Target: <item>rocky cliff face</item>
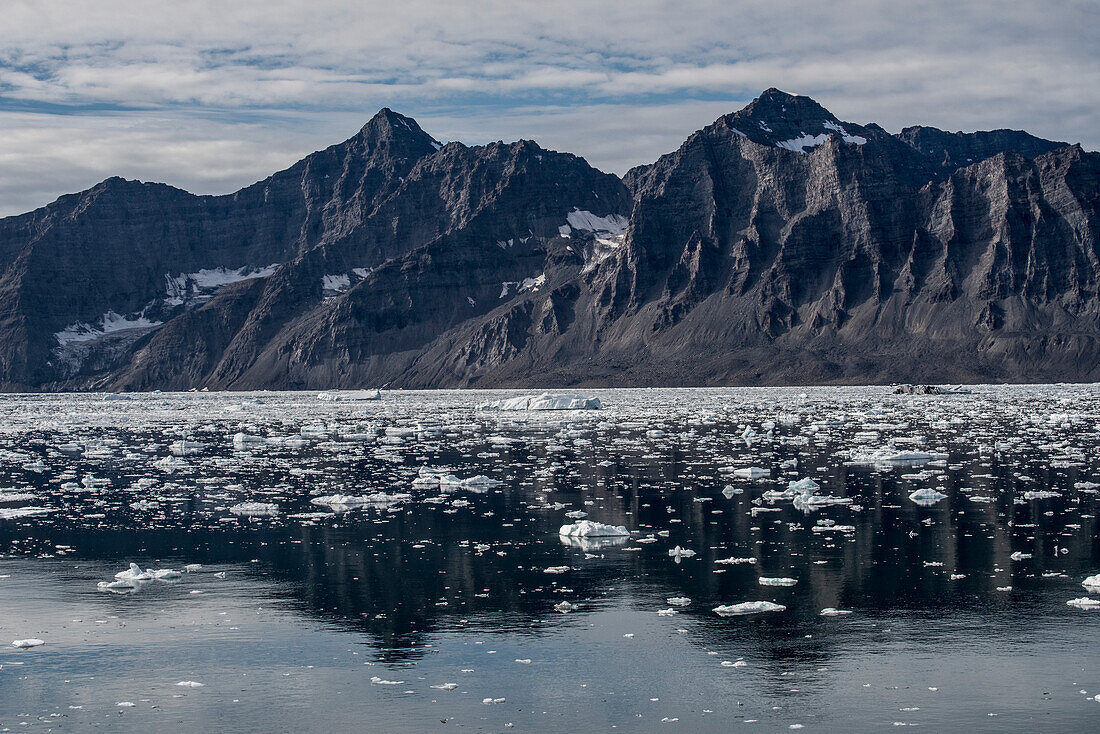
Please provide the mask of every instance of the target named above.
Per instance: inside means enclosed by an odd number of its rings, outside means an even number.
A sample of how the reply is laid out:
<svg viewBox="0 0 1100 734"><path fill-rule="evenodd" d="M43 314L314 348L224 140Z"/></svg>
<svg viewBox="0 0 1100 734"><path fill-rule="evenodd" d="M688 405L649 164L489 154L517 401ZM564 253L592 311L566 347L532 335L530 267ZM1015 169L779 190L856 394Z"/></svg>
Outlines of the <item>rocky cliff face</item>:
<svg viewBox="0 0 1100 734"><path fill-rule="evenodd" d="M441 146L409 119L384 109L355 136L231 196L201 197L162 185L113 179L25 215L0 220L0 386L6 389L104 389L601 384L716 384L1008 380L1088 380L1100 378L1100 253L1097 249L1100 155L1014 131L963 134L917 127L893 136L878 126L842 122L812 100L770 89L748 106L691 135L678 150L619 179L594 170L582 159L527 143Z"/></svg>

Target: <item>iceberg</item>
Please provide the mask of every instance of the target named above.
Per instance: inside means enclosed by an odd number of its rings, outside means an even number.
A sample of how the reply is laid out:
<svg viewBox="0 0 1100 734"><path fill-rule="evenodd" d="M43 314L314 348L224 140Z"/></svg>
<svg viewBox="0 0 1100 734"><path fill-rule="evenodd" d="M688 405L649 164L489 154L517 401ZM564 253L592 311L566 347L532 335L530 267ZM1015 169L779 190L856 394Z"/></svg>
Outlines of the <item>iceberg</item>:
<svg viewBox="0 0 1100 734"><path fill-rule="evenodd" d="M625 526L615 526L587 520L582 520L571 524L561 526L559 530L559 536L574 538L609 537L626 537L630 534Z"/></svg>
<svg viewBox="0 0 1100 734"><path fill-rule="evenodd" d="M544 393L537 396L523 396L493 401L479 405L478 409L485 410L513 411L536 410L599 410L603 407L599 398L568 394L558 395Z"/></svg>
<svg viewBox="0 0 1100 734"><path fill-rule="evenodd" d="M910 500L919 505L924 506L929 506L934 505L948 496L935 490L928 488L923 488L913 492L908 496Z"/></svg>

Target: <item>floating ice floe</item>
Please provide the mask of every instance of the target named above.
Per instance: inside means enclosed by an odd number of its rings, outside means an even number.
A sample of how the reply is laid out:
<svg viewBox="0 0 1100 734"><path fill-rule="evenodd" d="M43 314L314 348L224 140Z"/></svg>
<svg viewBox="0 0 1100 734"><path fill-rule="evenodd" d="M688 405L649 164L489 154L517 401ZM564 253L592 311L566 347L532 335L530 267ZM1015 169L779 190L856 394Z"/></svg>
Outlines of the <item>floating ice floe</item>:
<svg viewBox="0 0 1100 734"><path fill-rule="evenodd" d="M678 545L668 551L668 555L673 558L678 562L683 558L690 558L696 556L696 551L689 549L684 549Z"/></svg>
<svg viewBox="0 0 1100 734"><path fill-rule="evenodd" d="M268 517L278 515L279 509L277 505L271 503L251 502L246 502L234 505L229 508L229 512L235 515L245 517Z"/></svg>
<svg viewBox="0 0 1100 734"><path fill-rule="evenodd" d="M1028 500L1053 498L1063 496L1059 492L1048 490L1032 490L1023 492L1023 497Z"/></svg>
<svg viewBox="0 0 1100 734"><path fill-rule="evenodd" d="M405 493L388 494L379 492L368 495L357 496L340 494L321 496L311 499L312 504L328 507L336 512L341 512L356 508L369 507L375 507L384 508L410 501L412 498L411 494Z"/></svg>
<svg viewBox="0 0 1100 734"><path fill-rule="evenodd" d="M1067 605L1073 606L1082 609L1100 609L1100 600L1093 599L1089 597L1081 597L1066 601Z"/></svg>
<svg viewBox="0 0 1100 734"><path fill-rule="evenodd" d="M931 506L942 500L947 498L947 495L930 488L922 488L911 493L907 496L911 501L919 505L926 506Z"/></svg>
<svg viewBox="0 0 1100 734"><path fill-rule="evenodd" d="M554 605L555 611L565 614L576 610L579 606L567 601L563 601Z"/></svg>
<svg viewBox="0 0 1100 734"><path fill-rule="evenodd" d="M170 452L175 456L179 457L196 455L202 452L206 445L200 442L181 440L172 443L169 447Z"/></svg>
<svg viewBox="0 0 1100 734"><path fill-rule="evenodd" d="M849 610L843 610L831 607L827 607L822 609L819 613L820 616L829 617L847 615L853 613Z"/></svg>
<svg viewBox="0 0 1100 734"><path fill-rule="evenodd" d="M176 685L180 687L193 688L198 688L206 686L203 683L195 681L187 680L179 681Z"/></svg>
<svg viewBox="0 0 1100 734"><path fill-rule="evenodd" d="M721 605L711 610L720 616L736 616L760 613L786 611L786 606L768 601L752 601L729 605Z"/></svg>
<svg viewBox="0 0 1100 734"><path fill-rule="evenodd" d="M579 395L554 395L547 392L537 396L524 396L488 402L477 407L482 410L514 411L535 410L602 410L602 404L599 398Z"/></svg>
<svg viewBox="0 0 1100 734"><path fill-rule="evenodd" d="M380 401L382 397L380 390L332 390L318 393L317 399L326 402L363 401Z"/></svg>
<svg viewBox="0 0 1100 734"><path fill-rule="evenodd" d="M1090 589L1095 589L1100 590L1100 573L1092 576L1088 577L1082 581L1082 585Z"/></svg>
<svg viewBox="0 0 1100 734"><path fill-rule="evenodd" d="M757 579L759 585L770 586L793 586L797 584L797 579L786 577L761 577Z"/></svg>
<svg viewBox="0 0 1100 734"><path fill-rule="evenodd" d="M53 509L33 506L25 506L27 507L7 508L0 508L0 520L6 520L37 516L46 514L57 511Z"/></svg>
<svg viewBox="0 0 1100 734"><path fill-rule="evenodd" d="M44 640L37 638L28 638L22 639L13 640L11 644L13 647L23 649L40 646L45 644Z"/></svg>
<svg viewBox="0 0 1100 734"><path fill-rule="evenodd" d="M936 454L918 451L904 451L900 452L889 450L884 450L865 454L853 454L848 462L849 465L860 466L907 467L923 465L936 460L942 460L947 458L947 454Z"/></svg>

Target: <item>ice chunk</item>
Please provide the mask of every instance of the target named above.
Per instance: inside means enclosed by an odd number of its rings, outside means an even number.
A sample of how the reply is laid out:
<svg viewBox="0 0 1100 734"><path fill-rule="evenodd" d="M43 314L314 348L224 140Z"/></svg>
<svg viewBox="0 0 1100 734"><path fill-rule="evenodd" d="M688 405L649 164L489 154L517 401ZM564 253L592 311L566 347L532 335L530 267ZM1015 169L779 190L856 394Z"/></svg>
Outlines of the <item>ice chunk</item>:
<svg viewBox="0 0 1100 734"><path fill-rule="evenodd" d="M204 687L205 684L195 681L187 680L179 681L176 685L180 687L197 688Z"/></svg>
<svg viewBox="0 0 1100 734"><path fill-rule="evenodd" d="M1073 606L1082 609L1100 609L1100 600L1093 599L1088 597L1080 597L1067 601L1067 605Z"/></svg>
<svg viewBox="0 0 1100 734"><path fill-rule="evenodd" d="M1091 589L1096 589L1100 590L1100 574L1098 574L1085 578L1081 585Z"/></svg>
<svg viewBox="0 0 1100 734"><path fill-rule="evenodd" d="M35 647L45 644L44 640L37 638L28 638L22 639L13 640L12 645L14 647L23 649Z"/></svg>
<svg viewBox="0 0 1100 734"><path fill-rule="evenodd" d="M820 616L829 617L847 615L852 613L848 610L843 610L831 607L826 607L819 612Z"/></svg>
<svg viewBox="0 0 1100 734"><path fill-rule="evenodd" d="M767 601L752 601L729 605L722 605L714 608L713 611L720 616L734 616L770 612L779 612L787 609L784 605L779 604Z"/></svg>
<svg viewBox="0 0 1100 734"><path fill-rule="evenodd" d="M129 582L149 581L154 579L154 574L148 571L141 569L136 563L130 563L128 569L115 574L115 578L120 581Z"/></svg>

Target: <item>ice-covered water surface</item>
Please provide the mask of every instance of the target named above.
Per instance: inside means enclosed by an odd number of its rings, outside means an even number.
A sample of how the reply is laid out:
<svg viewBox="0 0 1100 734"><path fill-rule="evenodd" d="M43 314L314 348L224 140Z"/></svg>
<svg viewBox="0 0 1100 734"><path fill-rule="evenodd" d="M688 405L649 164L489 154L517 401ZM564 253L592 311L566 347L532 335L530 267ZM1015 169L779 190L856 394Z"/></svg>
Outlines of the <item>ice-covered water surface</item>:
<svg viewBox="0 0 1100 734"><path fill-rule="evenodd" d="M383 392L381 400L317 393L0 396L0 636L0 728L282 730L417 732L452 727L489 731L634 731L825 730L878 731L904 723L929 729L1090 730L1100 714L1100 545L1095 517L1100 489L1100 388L1094 386L979 387L966 395L893 395L888 388L586 391L602 410L488 410L477 407L527 393L487 391Z"/></svg>

